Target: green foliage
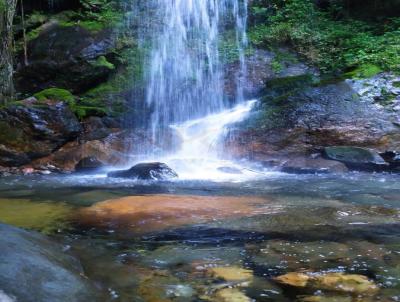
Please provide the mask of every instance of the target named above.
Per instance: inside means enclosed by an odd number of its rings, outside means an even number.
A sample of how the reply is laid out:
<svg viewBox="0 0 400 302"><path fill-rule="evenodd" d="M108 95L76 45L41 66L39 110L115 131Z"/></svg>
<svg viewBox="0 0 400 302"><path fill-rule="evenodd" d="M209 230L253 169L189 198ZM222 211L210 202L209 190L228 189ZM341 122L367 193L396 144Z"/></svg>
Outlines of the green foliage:
<svg viewBox="0 0 400 302"><path fill-rule="evenodd" d="M268 46L278 44L290 44L302 55L315 64L325 73L362 69L362 73L356 72L359 76L368 76L375 73L379 69L400 72L400 23L398 18L387 19L384 25L346 18L339 20L334 19L335 13L323 11L317 8L312 0L273 0L271 5L267 6L269 13L264 22L251 28L249 35L252 44L260 46ZM371 70L370 66L377 66Z"/></svg>

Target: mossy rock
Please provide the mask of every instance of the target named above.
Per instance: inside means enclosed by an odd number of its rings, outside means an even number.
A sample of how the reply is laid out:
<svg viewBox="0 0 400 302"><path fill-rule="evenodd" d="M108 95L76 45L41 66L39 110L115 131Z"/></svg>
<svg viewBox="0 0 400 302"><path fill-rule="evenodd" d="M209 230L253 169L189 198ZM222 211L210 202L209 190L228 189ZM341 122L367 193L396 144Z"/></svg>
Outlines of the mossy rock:
<svg viewBox="0 0 400 302"><path fill-rule="evenodd" d="M361 79L370 78L384 71L379 67L379 66L371 64L365 64L358 67L352 71L345 73L345 77L350 78Z"/></svg>
<svg viewBox="0 0 400 302"><path fill-rule="evenodd" d="M115 65L108 61L106 57L105 56L101 56L97 58L97 60L92 63L93 66L98 67L104 67L113 70L115 69Z"/></svg>
<svg viewBox="0 0 400 302"><path fill-rule="evenodd" d="M56 101L63 101L69 104L75 102L75 98L71 92L65 89L59 88L51 88L40 91L33 96L39 101L51 100Z"/></svg>

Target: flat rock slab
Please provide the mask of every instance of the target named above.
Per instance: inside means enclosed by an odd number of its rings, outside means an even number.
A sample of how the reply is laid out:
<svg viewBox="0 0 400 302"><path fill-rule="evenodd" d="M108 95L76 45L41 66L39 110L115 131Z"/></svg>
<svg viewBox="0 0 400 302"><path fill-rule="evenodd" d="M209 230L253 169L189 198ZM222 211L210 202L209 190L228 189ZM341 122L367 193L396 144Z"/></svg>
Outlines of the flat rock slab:
<svg viewBox="0 0 400 302"><path fill-rule="evenodd" d="M98 301L96 297L96 291L83 275L82 269L78 261L71 256L63 252L63 246L52 242L42 235L34 232L30 232L0 223L0 286L3 296L12 298L16 301L27 302L67 302L74 301L79 302L94 301Z"/></svg>
<svg viewBox="0 0 400 302"><path fill-rule="evenodd" d="M75 220L80 224L87 227L112 228L134 233L147 233L155 231L159 231L186 225L190 225L229 218L237 218L263 214L269 211L268 204L268 200L263 198L250 196L237 197L233 196L202 196L180 195L148 195L144 196L130 196L98 203L90 207L81 209ZM274 213L274 207L269 210Z"/></svg>

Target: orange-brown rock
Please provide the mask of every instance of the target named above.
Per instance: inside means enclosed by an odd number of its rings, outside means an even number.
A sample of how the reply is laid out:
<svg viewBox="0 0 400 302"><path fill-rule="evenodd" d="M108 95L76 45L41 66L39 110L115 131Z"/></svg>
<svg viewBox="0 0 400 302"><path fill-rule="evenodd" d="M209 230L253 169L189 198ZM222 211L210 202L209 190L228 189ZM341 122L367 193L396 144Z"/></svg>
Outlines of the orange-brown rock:
<svg viewBox="0 0 400 302"><path fill-rule="evenodd" d="M264 206L261 210L259 205L265 205L269 201L262 198L249 196L239 197L225 196L221 197L217 196L154 195L146 195L144 196L130 196L98 203L88 208L81 209L77 217L77 222L82 225L90 227L108 227L124 229L130 232L137 233L144 233L178 227L185 225L202 223L226 218L241 217L256 215L268 211Z"/></svg>

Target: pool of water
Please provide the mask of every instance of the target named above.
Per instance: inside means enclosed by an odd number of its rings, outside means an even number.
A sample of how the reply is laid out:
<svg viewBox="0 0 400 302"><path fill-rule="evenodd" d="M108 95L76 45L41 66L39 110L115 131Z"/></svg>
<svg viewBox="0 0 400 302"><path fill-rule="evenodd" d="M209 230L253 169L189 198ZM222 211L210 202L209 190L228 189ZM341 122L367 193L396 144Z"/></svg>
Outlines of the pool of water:
<svg viewBox="0 0 400 302"><path fill-rule="evenodd" d="M98 285L104 293L104 301L308 301L400 301L400 176L387 174L362 174L297 176L271 173L268 177L242 182L182 181L166 182L142 182L106 178L99 176L55 176L2 178L0 182L0 221L29 229L40 231L60 242L81 261L87 277ZM351 278L350 283L337 284L331 278ZM363 281L368 282L366 290L357 288ZM293 273L284 283L279 276ZM302 284L297 281L304 275L310 279Z"/></svg>

